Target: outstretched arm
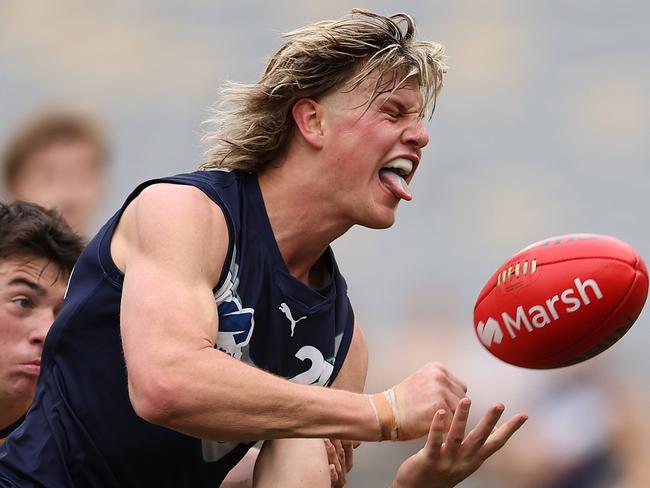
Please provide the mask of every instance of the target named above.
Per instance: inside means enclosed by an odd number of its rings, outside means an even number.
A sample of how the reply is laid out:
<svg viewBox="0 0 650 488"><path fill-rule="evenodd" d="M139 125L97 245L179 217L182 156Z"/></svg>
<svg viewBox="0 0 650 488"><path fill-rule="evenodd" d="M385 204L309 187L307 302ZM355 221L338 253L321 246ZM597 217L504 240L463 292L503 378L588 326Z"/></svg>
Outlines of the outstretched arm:
<svg viewBox="0 0 650 488"><path fill-rule="evenodd" d="M218 330L218 321L212 289L220 276L226 257L229 239L225 218L219 207L198 189L189 186L158 184L147 188L129 205L122 218L111 248L114 259L125 274L121 308L121 330L128 376L129 395L136 413L150 422L200 438L227 441L241 441L293 437L323 437L336 436L376 440L376 420L365 396L340 390L296 384L243 363L214 348Z"/></svg>
<svg viewBox="0 0 650 488"><path fill-rule="evenodd" d="M121 309L121 332L127 369L130 400L136 413L147 421L200 438L229 441L301 437L352 439L374 441L380 440L377 418L366 395L343 390L296 384L248 365L213 348L219 328L212 289L221 273L228 249L228 234L225 219L219 207L198 189L179 185L158 184L147 188L126 209L111 245L111 251L116 263L125 273ZM442 408L452 413L466 387L439 365L431 364L420 369L395 388L405 402L399 406L402 417L400 439L412 439L426 434L435 411Z"/></svg>

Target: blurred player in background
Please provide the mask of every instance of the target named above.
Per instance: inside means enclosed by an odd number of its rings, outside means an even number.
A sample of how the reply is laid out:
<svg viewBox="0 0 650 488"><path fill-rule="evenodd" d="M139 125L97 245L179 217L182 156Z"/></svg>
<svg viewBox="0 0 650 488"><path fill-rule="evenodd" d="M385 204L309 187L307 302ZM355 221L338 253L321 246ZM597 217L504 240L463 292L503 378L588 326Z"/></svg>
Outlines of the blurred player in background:
<svg viewBox="0 0 650 488"><path fill-rule="evenodd" d="M0 203L0 442L19 425L32 401L40 369L41 354L45 337L62 304L65 287L74 264L82 249L82 242L55 210L46 210L36 205L23 202L8 204Z"/></svg>
<svg viewBox="0 0 650 488"><path fill-rule="evenodd" d="M646 461L650 452L650 432L645 418L649 405L647 385L630 371L626 371L616 360L616 356L604 354L587 362L547 374L542 381L535 382L535 388L526 392L527 403L537 422L515 439L507 453L494 462L487 471L495 480L494 486L515 486L522 488L630 488L650 486L650 467Z"/></svg>
<svg viewBox="0 0 650 488"><path fill-rule="evenodd" d="M38 114L27 121L12 135L6 145L2 159L2 171L7 197L11 200L31 201L47 208L56 208L75 231L86 236L92 229L93 219L100 203L104 189L104 178L108 154L107 142L103 130L93 118L80 112L71 110L54 110Z"/></svg>
<svg viewBox="0 0 650 488"><path fill-rule="evenodd" d="M356 224L380 229L392 226L399 201L411 199L410 182L429 138L423 120L430 115L445 71L442 46L416 40L414 20L406 14L385 17L359 10L339 20L320 22L292 32L270 60L260 81L251 86L233 85L225 92L228 105L218 116L213 149L201 171L150 181L139 186L87 247L74 270L65 305L48 336L35 402L24 422L24 435L11 435L0 450L0 486L211 487L217 486L257 440L266 440L254 469L255 486L331 486L325 438L366 441L405 440L428 436L424 449L402 463L393 482L393 488L452 487L473 472L524 423L526 415L516 415L495 430L504 406L492 405L472 431L465 432L470 405L465 384L440 364L429 363L386 392L362 395L367 369L367 348L347 295L347 288L329 244Z"/></svg>

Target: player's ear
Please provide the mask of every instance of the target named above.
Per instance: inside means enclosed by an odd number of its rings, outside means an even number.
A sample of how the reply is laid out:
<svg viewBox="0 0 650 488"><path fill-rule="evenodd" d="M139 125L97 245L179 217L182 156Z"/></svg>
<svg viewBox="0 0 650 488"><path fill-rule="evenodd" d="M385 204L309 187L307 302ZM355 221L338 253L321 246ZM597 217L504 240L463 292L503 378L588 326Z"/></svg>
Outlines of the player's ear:
<svg viewBox="0 0 650 488"><path fill-rule="evenodd" d="M322 124L323 108L319 103L312 99L304 98L297 101L292 108L292 115L297 129L307 143L317 149L321 148L323 144L323 129Z"/></svg>

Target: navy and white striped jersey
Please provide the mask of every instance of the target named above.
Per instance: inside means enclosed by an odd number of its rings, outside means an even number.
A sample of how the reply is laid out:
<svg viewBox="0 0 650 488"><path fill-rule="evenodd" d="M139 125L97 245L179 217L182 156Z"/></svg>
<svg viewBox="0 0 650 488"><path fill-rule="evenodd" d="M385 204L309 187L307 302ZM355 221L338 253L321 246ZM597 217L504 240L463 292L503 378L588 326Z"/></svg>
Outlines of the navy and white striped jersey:
<svg viewBox="0 0 650 488"><path fill-rule="evenodd" d="M331 248L326 254L330 279L322 288L312 289L289 274L275 241L256 176L249 173L218 171L197 172L144 182L132 193L123 206L102 228L83 252L73 271L63 308L48 334L43 352L42 369L35 400L25 420L0 447L0 487L148 487L217 487L230 469L240 460L251 445L206 441L148 423L136 415L129 400L119 321L123 276L110 257L110 241L123 210L146 186L161 182L194 185L219 205L226 217L229 231L229 252L222 276L213 289L220 327L215 348L242 361L300 383L329 386L335 378L346 356L352 336L354 320L345 282L338 269Z"/></svg>

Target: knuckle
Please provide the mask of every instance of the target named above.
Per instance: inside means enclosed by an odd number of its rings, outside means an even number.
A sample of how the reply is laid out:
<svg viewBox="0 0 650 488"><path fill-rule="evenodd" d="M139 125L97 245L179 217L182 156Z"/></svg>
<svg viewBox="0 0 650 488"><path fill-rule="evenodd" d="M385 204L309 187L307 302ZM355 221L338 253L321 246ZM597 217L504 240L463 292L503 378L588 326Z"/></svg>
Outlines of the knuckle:
<svg viewBox="0 0 650 488"><path fill-rule="evenodd" d="M447 368L441 364L439 367L439 371L445 375L447 377L451 376L451 374Z"/></svg>
<svg viewBox="0 0 650 488"><path fill-rule="evenodd" d="M447 376L441 371L437 370L435 371L434 371L432 375L434 380L437 382L443 382L447 380Z"/></svg>
<svg viewBox="0 0 650 488"><path fill-rule="evenodd" d="M429 363L429 368L433 370L445 372L446 374L446 369L444 365L440 362L436 361Z"/></svg>
<svg viewBox="0 0 650 488"><path fill-rule="evenodd" d="M438 372L434 377L435 381L440 385L448 389L451 385L451 383L448 377L448 376L441 372Z"/></svg>

